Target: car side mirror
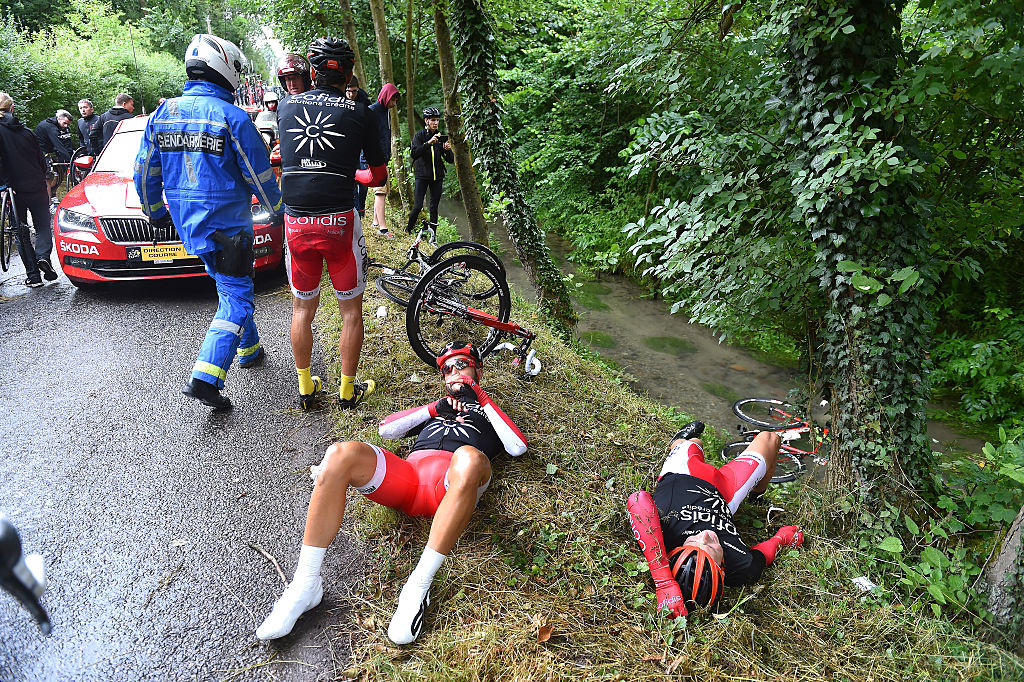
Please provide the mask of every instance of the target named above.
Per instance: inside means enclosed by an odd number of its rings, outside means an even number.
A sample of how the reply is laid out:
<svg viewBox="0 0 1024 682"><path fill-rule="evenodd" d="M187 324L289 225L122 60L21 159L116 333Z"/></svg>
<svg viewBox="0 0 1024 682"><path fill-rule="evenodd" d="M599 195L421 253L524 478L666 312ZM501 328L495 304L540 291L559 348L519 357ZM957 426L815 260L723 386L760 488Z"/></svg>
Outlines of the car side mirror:
<svg viewBox="0 0 1024 682"><path fill-rule="evenodd" d="M74 164L76 168L83 171L87 171L91 170L94 160L94 156L82 156L75 159Z"/></svg>
<svg viewBox="0 0 1024 682"><path fill-rule="evenodd" d="M275 146L270 155L270 162L271 166L280 167L282 163L280 148L279 144Z"/></svg>

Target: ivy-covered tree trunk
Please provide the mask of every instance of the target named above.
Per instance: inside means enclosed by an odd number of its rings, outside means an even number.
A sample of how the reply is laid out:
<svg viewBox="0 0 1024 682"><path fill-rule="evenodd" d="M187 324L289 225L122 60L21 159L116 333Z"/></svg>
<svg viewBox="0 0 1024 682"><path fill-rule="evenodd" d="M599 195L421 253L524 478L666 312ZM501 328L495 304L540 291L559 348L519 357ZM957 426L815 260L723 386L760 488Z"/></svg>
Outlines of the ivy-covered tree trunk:
<svg viewBox="0 0 1024 682"><path fill-rule="evenodd" d="M435 2L434 7L435 34L438 51L441 79L444 96L444 115L446 127L454 152L455 166L463 202L470 226L471 238L478 243L487 244L489 235L480 193L477 183L467 140L463 129L460 97L449 28L440 2Z"/></svg>
<svg viewBox="0 0 1024 682"><path fill-rule="evenodd" d="M1024 648L1024 538L1024 508L1022 508L1008 531L1000 552L986 570L986 577L989 587L988 595L989 607L999 623L1003 625L1012 639L1020 648Z"/></svg>
<svg viewBox="0 0 1024 682"><path fill-rule="evenodd" d="M926 306L928 239L911 169L921 167L911 140L904 138L905 123L899 101L898 58L901 53L899 3L886 0L862 0L838 5L830 0L812 0L791 5L788 53L792 66L781 94L797 133L787 141L797 148L793 189L816 250L817 275L828 303L819 335L824 374L831 388L833 441L827 483L839 493L854 489L864 501L876 502L928 486L931 454L925 432L925 406L929 395L927 350L931 320Z"/></svg>
<svg viewBox="0 0 1024 682"><path fill-rule="evenodd" d="M532 206L526 197L503 125L500 99L494 88L496 73L494 60L495 40L489 18L480 0L452 0L451 11L455 40L460 53L459 76L469 137L479 163L488 180L490 188L502 202L502 218L521 261L538 295L541 304L553 319L564 325L573 325L577 318L571 304L565 280L553 262Z"/></svg>
<svg viewBox="0 0 1024 682"><path fill-rule="evenodd" d="M391 185L398 192L403 212L408 212L410 201L410 193L405 161L404 146L400 143L399 120L396 108L390 108L389 113L392 132L392 168L395 170ZM370 0L370 5L378 48L379 64L382 84L388 82L394 83L392 58L383 0Z"/></svg>
<svg viewBox="0 0 1024 682"><path fill-rule="evenodd" d="M339 0L340 7L346 40L355 54L354 63L354 73L363 87L366 88L366 78L360 51L358 45L357 36L350 0Z"/></svg>

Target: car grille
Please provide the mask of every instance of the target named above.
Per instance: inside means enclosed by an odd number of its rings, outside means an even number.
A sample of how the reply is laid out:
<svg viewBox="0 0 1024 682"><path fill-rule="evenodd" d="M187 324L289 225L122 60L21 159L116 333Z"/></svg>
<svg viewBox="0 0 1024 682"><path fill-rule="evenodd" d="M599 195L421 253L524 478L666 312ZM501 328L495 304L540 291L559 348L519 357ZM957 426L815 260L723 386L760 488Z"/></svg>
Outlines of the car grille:
<svg viewBox="0 0 1024 682"><path fill-rule="evenodd" d="M101 218L99 222L105 237L110 241L117 244L136 243L154 243L154 231L156 243L181 241L175 228L172 224L160 229L155 228L147 219L133 218Z"/></svg>

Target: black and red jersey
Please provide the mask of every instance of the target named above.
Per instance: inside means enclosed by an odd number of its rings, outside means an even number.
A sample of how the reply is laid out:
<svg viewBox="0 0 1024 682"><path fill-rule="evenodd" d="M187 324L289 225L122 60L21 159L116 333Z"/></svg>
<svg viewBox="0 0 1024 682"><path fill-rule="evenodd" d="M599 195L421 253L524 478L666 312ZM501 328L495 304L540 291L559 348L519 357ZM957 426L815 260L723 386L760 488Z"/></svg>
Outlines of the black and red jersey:
<svg viewBox="0 0 1024 682"><path fill-rule="evenodd" d="M371 167L386 165L386 157L381 149L377 118L365 104L347 99L342 91L326 86L284 98L279 107L279 129L282 163L281 188L288 213L294 216L312 216L343 212L353 208L355 173L359 166L360 151L364 154L367 164Z"/></svg>
<svg viewBox="0 0 1024 682"><path fill-rule="evenodd" d="M670 473L663 476L657 484L653 497L658 510L667 551L682 545L687 538L709 529L716 533L723 548L725 581L729 587L751 584L759 579L767 563L762 552L747 547L740 538L728 505L719 491L710 483L691 475Z"/></svg>
<svg viewBox="0 0 1024 682"><path fill-rule="evenodd" d="M410 433L417 435L412 451L429 449L449 451L453 452L463 445L469 445L481 450L491 461L504 450L499 436L487 417L482 406L476 402L463 400L467 411L457 411L444 399L437 403L437 416L424 423L418 433L414 430Z"/></svg>

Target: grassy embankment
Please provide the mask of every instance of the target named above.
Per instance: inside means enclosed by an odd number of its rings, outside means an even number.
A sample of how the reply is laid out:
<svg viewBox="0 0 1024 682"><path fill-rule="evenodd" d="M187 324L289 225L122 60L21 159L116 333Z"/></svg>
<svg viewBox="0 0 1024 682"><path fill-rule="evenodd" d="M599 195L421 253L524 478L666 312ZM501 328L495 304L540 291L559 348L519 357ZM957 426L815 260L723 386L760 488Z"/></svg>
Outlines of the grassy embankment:
<svg viewBox="0 0 1024 682"><path fill-rule="evenodd" d="M850 579L871 571L857 550L829 537L826 521L834 508L813 488L799 482L773 489L771 527L766 526L767 506L747 506L736 519L744 536L752 545L783 524L800 523L809 537L803 549L783 554L755 588L727 590L722 613L675 621L654 616L649 574L625 520L624 501L634 489L651 488L672 433L687 419L630 390L583 349L565 343L543 327L532 305L517 297L512 318L540 331L537 347L545 369L531 384L519 381L504 362L489 362L482 384L528 436L529 450L521 459L498 458L493 481L467 531L435 581L425 633L413 646L392 647L385 633L399 591L425 545L429 522L405 517L351 494L349 507L358 537L370 546L375 562L364 585L350 596L354 618L331 629L328 636L353 647L354 661L338 661L335 676L373 680L630 680L671 678L908 680L1010 679L1022 676L1021 661L956 624L926 616L911 604L874 594L862 595ZM338 436L381 443L375 427L381 415L438 398L438 376L412 354L405 335L403 311L385 301L370 283L365 300L367 332L360 375L377 381L377 393L361 411L336 414ZM318 323L335 375L338 320L333 300L325 295ZM370 252L379 260L401 263L406 239L397 229L395 242L367 233ZM389 315L383 322L373 316L378 306L387 304Z"/></svg>

